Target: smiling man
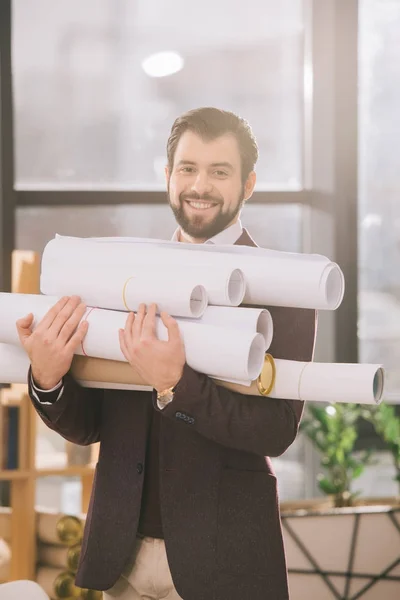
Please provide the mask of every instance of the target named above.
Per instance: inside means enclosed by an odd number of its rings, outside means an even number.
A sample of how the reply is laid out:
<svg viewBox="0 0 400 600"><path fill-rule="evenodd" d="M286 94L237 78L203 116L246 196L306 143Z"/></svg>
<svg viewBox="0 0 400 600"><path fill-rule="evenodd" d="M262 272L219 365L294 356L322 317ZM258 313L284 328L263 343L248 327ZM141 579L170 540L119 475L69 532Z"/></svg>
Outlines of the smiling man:
<svg viewBox="0 0 400 600"><path fill-rule="evenodd" d="M100 449L76 582L82 587L105 590L104 600L161 600L287 600L289 596L275 477L269 457L282 455L296 437L303 407L301 402L240 395L217 385L206 375L187 366L184 346L176 321L169 315L161 314L170 336L166 343L155 337L155 306L141 306L137 314L129 313L124 330L119 331L120 345L126 359L154 389L154 393L81 388L69 373L73 355L86 334L88 324L81 321L86 309L78 297L62 298L32 332L32 314L17 322L20 339L31 360L29 382L31 399L42 420L65 438L81 445L100 441ZM238 219L245 201L251 197L256 179L257 146L248 122L231 113L213 108L200 108L180 116L173 125L167 147L168 164L166 171L169 202L178 224L174 240L196 243L256 245ZM276 358L303 361L312 360L315 334L315 311L271 306L275 335L269 352Z"/></svg>
<svg viewBox="0 0 400 600"><path fill-rule="evenodd" d="M243 204L252 194L256 179L254 169L258 156L258 150L255 140L247 123L231 113L206 108L199 111L192 111L176 120L167 146L168 164L166 175L170 205L180 228L179 241L203 243L238 221Z"/></svg>

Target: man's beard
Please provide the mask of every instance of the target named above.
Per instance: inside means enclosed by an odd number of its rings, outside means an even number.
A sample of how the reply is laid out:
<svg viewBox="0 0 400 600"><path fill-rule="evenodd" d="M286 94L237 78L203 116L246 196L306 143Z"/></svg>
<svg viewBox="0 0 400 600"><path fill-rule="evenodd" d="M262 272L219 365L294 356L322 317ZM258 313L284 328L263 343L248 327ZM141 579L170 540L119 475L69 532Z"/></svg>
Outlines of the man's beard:
<svg viewBox="0 0 400 600"><path fill-rule="evenodd" d="M186 234L195 239L210 239L228 227L239 213L244 203L244 192L243 188L237 204L232 208L225 212L221 209L213 220L205 222L201 214L188 217L184 211L185 202L189 200L211 202L221 206L221 200L208 194L201 196L192 192L189 194L181 193L179 197L179 205L177 206L172 204L168 188L168 200L177 222L180 227Z"/></svg>

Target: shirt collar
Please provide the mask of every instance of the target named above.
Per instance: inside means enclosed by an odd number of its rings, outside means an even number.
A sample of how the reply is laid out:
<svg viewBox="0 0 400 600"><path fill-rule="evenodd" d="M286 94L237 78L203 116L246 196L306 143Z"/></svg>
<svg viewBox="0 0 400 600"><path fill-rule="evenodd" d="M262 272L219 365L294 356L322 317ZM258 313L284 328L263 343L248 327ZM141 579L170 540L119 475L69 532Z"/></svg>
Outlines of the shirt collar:
<svg viewBox="0 0 400 600"><path fill-rule="evenodd" d="M241 236L243 231L242 224L240 218L237 221L228 227L211 238L205 241L204 244L227 245L231 245L235 243ZM174 233L171 241L178 241L180 230L179 226Z"/></svg>

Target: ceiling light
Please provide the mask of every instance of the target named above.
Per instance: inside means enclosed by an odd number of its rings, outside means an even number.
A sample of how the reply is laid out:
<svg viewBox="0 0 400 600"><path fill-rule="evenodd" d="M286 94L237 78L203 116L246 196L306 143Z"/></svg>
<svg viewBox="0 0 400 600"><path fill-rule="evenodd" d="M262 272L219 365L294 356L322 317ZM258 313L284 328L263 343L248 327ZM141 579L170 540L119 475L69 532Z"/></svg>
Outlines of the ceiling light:
<svg viewBox="0 0 400 600"><path fill-rule="evenodd" d="M183 68L184 62L182 56L175 52L167 51L156 53L146 58L142 63L142 67L146 74L151 77L163 77L171 75L179 71Z"/></svg>

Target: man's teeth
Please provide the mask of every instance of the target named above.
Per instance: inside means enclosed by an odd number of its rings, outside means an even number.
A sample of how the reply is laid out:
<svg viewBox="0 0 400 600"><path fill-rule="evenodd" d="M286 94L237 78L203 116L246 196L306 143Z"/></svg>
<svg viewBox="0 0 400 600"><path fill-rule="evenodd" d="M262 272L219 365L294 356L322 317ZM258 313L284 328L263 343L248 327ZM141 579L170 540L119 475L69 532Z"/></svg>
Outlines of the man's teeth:
<svg viewBox="0 0 400 600"><path fill-rule="evenodd" d="M213 204L212 203L198 202L190 201L189 204L195 208L198 209L207 209L213 206Z"/></svg>

